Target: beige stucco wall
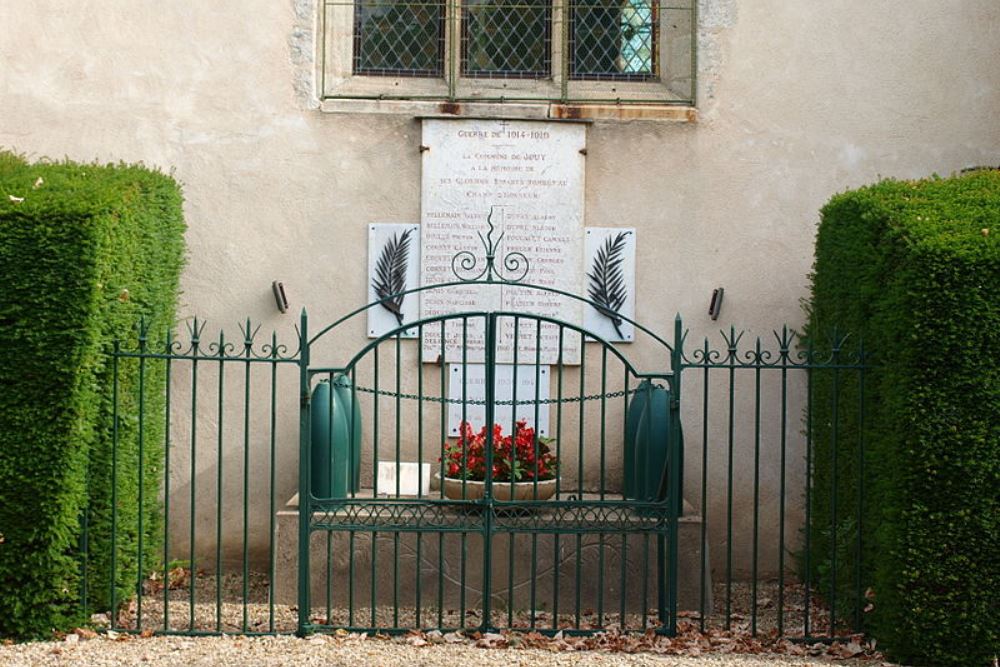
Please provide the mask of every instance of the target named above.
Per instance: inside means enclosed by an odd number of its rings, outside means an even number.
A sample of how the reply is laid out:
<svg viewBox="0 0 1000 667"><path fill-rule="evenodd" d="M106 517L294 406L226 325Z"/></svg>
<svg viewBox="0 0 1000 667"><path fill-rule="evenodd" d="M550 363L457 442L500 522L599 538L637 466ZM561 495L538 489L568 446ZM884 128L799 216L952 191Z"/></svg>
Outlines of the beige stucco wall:
<svg viewBox="0 0 1000 667"><path fill-rule="evenodd" d="M684 313L693 341L732 323L768 337L773 326L801 323L818 208L834 193L886 176L912 178L1000 161L1000 7L995 0L847 2L702 0L698 122L598 122L588 129L586 224L597 226L629 225L638 228L638 320L669 336L675 312ZM0 3L0 146L41 157L138 161L173 171L185 187L189 258L183 281L182 313L210 318L210 332L249 316L290 339L294 315L276 312L270 290L272 279L285 282L295 311L307 305L313 324L326 322L364 300L367 223L419 221L420 192L419 122L406 115L348 115L321 113L312 99L314 4L308 0L184 2L14 0ZM295 377L279 402L277 493L279 504L295 490ZM209 553L215 526L213 460L199 458L199 529ZM713 452L710 479L713 560L723 554L725 470ZM697 505L701 478L699 415L688 403L688 495ZM774 535L775 451L773 425L767 428L764 459L765 533ZM254 437L252 448L253 498L265 492L267 441ZM189 460L178 433L171 488L186 498ZM225 510L227 555L239 556L240 511L236 503ZM267 510L258 502L251 513L253 552L267 547ZM737 518L737 568L745 571L749 517L745 503ZM743 436L737 454L744 504L753 445ZM714 324L705 314L711 289L727 288L722 317ZM238 429L226 434L226 461L241 459L242 437ZM177 548L185 550L187 508L177 500ZM209 415L199 428L210 453L217 424ZM800 465L790 472L788 499L800 501ZM183 369L175 382L177 406L191 397ZM240 499L239 467L226 470L225 485ZM652 347L635 349L640 365L657 363ZM788 533L793 536L802 510L789 510ZM357 328L342 340L349 348L364 341ZM725 424L712 425L713 448L719 446ZM239 425L238 405L225 423ZM743 418L753 408L742 398ZM266 430L264 413L253 424Z"/></svg>

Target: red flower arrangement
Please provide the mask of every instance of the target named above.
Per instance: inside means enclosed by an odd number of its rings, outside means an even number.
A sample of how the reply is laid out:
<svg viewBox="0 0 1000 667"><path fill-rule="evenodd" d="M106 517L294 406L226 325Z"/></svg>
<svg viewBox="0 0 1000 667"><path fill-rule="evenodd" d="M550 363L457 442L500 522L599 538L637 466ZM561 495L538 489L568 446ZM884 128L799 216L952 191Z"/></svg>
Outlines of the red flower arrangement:
<svg viewBox="0 0 1000 667"><path fill-rule="evenodd" d="M534 428L528 427L525 420L518 420L514 434L504 436L500 425L494 424L492 437L493 453L493 482L526 482L537 481L553 480L557 474L558 461L549 446L555 439L536 435ZM464 479L468 481L484 481L486 472L486 452L487 430L485 424L477 434L469 423L463 421L459 428L460 436L454 444L444 443L445 477L453 479Z"/></svg>

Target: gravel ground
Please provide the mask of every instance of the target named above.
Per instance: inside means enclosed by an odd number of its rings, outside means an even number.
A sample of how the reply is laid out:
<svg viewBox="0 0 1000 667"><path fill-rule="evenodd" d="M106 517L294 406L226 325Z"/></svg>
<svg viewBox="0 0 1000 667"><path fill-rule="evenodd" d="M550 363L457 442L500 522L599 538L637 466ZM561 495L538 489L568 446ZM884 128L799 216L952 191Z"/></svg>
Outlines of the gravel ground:
<svg viewBox="0 0 1000 667"><path fill-rule="evenodd" d="M556 652L536 649L484 649L470 643L411 645L405 639L391 640L325 637L302 639L291 637L217 637L189 638L172 636L124 639L126 634L110 639L102 635L94 639L72 641L27 643L0 647L0 665L21 666L116 666L120 665L197 666L221 665L330 666L338 665L383 667L435 665L461 667L488 665L547 667L585 667L594 666L625 667L667 666L686 667L773 667L778 665L824 667L832 665L886 665L890 663L827 660L778 656L734 655L705 655L698 657L665 656L646 653L632 654L591 651Z"/></svg>
<svg viewBox="0 0 1000 667"><path fill-rule="evenodd" d="M219 587L214 574L200 573L195 579L193 624L191 618L189 571L179 571L168 592L168 614L166 626L173 631L199 630L234 634L244 632L294 632L297 626L297 610L289 605L274 605L273 610L268 603L268 582L266 574L251 571L246 588L246 605L243 604L243 579L237 574L225 574ZM438 610L431 604L423 606L419 624L413 607L378 606L373 623L370 608L360 599L352 616L343 608L326 608L317 600L310 617L314 623L338 626L367 626L379 628L433 626L438 625ZM728 628L736 632L748 632L752 629L753 587L745 582L734 582L730 588L720 582L713 587L715 613L706 619L705 628L726 628L727 599L731 613ZM141 623L137 623L138 610L135 599L122 607L118 620L119 628L164 630L164 604L162 587L148 585L142 604ZM777 627L779 592L777 582L759 582L757 589L757 632L765 636ZM785 636L803 635L804 591L800 584L787 583L783 598ZM483 622L477 605L471 601L464 617L454 607L441 610L441 627L476 629ZM618 613L608 609L601 619L593 608L581 609L580 628L621 628ZM522 609L509 617L506 610L494 608L492 625L502 628L529 629L532 624L531 613ZM541 629L575 627L577 620L573 613L566 613L555 619L545 610L537 610L534 622ZM829 633L829 612L815 599L810 610L810 630L815 636ZM656 624L656 611L652 608L646 617L634 612L626 614L624 629L639 632ZM680 619L700 623L698 612L681 610Z"/></svg>
<svg viewBox="0 0 1000 667"><path fill-rule="evenodd" d="M0 665L287 665L414 666L435 665L469 667L473 665L590 666L637 667L650 665L732 667L860 665L866 667L888 665L847 637L831 651L824 645L805 646L776 640L777 585L762 583L757 592L759 642L749 634L752 588L745 584L713 587L716 614L706 619L707 635L698 634L699 616L691 611L681 613L681 635L672 642L652 635L611 633L591 640L569 638L552 640L528 633L466 637L457 633L412 634L391 638L339 631L302 640L291 636L240 637L139 636L122 632L94 632L83 628L59 641L0 645ZM267 577L253 573L248 581L244 606L242 578L226 575L217 589L215 577L202 573L195 577L195 630L237 633L243 628L251 632L268 632L270 624ZM164 628L163 587L150 580L139 625L135 599L123 606L118 626L143 631L143 636ZM172 576L167 594L169 601L169 627L176 631L190 628L190 572L178 569ZM801 632L804 603L801 587L792 585L784 592L785 629L791 636ZM414 609L377 608L376 623L382 627L415 625ZM297 617L293 606L274 605L273 631L294 632ZM347 625L345 609L313 609L313 622ZM819 607L812 609L812 628L820 632L826 629L826 616ZM593 610L585 610L580 627L593 628L603 625ZM463 620L456 610L443 610L444 625L458 628ZM626 619L632 629L649 627L653 620L637 614ZM513 626L528 629L531 614L516 612ZM539 627L552 627L553 619L540 610L535 617ZM480 626L481 618L471 609L464 620L467 627ZM723 611L728 596L731 609L731 632L726 632ZM370 609L359 608L354 623L370 623ZM423 624L436 623L436 609L424 608ZM619 622L615 614L604 614L603 627L614 627ZM498 627L508 626L505 612L493 620ZM107 616L97 615L93 627L107 626ZM574 618L560 616L559 627L574 625ZM868 659L854 659L866 651ZM217 609L216 594L223 600Z"/></svg>

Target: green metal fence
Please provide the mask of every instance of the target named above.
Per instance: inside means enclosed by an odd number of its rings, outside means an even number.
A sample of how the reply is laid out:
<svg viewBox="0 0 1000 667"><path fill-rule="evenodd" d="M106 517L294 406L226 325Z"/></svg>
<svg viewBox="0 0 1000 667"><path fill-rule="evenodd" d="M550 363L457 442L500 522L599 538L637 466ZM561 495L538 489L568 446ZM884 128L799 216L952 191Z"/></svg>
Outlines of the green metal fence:
<svg viewBox="0 0 1000 667"><path fill-rule="evenodd" d="M863 395L871 357L847 338L801 342L787 328L754 341L733 329L693 347L679 317L669 340L633 322L646 341L628 346L607 342L573 323L513 309L461 312L410 322L356 347L357 323L376 303L360 308L314 334L303 311L294 344L286 346L246 321L234 343L220 333L207 339L205 322L192 321L183 342L142 330L137 348L110 351L115 373L138 371L138 396L126 402L114 391L114 424L139 429L140 475L162 475L162 517L155 552L140 539L135 553L125 553L115 544L116 516L112 514L111 608L110 621L116 629L176 633L309 633L343 628L387 632L422 629L591 632L606 629L675 633L680 623L802 638L831 637L864 628L861 516L851 523L836 515L837 468L820 486L812 478L814 432L837 441L837 424L846 419L864 424ZM162 461L143 461L144 395L165 391L167 424ZM491 246L478 286L541 292L579 303L587 300L556 290L495 280ZM810 511L820 499L835 504L830 531L810 529ZM814 405L813 382L822 373L836 378L823 406ZM862 459L839 484L864 493ZM163 367L167 383L153 388L141 380L155 364ZM139 565L135 582L120 582L125 562ZM645 369L632 361L638 349L657 366ZM468 287L462 280L409 292ZM557 358L547 358L543 340L556 341ZM861 400L838 402L839 386ZM816 541L831 548L817 564ZM813 429L813 415L822 415L826 428Z"/></svg>

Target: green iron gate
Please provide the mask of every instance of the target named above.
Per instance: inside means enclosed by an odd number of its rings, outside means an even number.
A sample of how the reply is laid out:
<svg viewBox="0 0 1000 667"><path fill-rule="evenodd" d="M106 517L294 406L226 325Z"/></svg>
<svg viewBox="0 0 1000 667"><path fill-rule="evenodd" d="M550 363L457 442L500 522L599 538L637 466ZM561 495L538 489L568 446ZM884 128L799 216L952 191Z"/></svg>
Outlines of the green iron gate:
<svg viewBox="0 0 1000 667"><path fill-rule="evenodd" d="M310 336L306 313L301 317L300 387L298 631L304 633L340 628L388 632L419 628L495 630L506 628L583 632L613 627L674 633L677 610L677 538L682 468L677 376L669 371L641 372L611 343L573 323L516 309L459 312L408 322L377 337L341 364L323 365L315 355L327 338L338 355L337 332L381 302L374 302ZM486 239L486 266L475 278L415 289L401 294L476 288L548 294L571 303L588 303L587 299L558 290L506 280L494 266L495 245ZM676 365L675 347L636 323L632 324L653 340L665 365ZM316 411L340 421L316 438ZM657 402L661 410L648 409L628 417L637 404ZM316 458L316 446L334 453Z"/></svg>

